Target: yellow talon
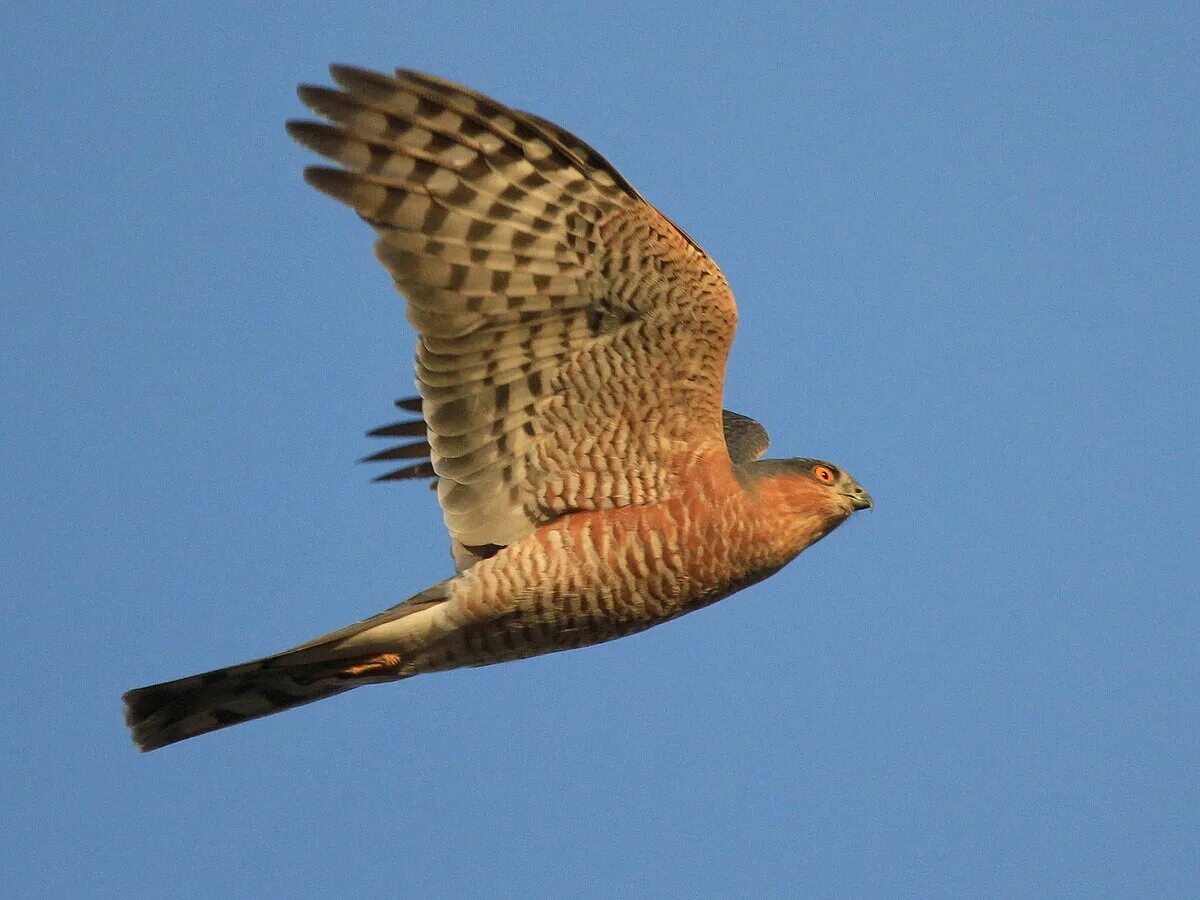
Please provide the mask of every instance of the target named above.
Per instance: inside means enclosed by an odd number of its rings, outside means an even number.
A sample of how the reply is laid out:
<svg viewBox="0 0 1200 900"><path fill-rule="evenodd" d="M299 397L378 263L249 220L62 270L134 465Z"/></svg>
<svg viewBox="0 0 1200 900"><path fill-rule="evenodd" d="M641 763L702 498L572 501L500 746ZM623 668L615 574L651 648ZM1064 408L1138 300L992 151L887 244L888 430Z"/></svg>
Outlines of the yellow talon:
<svg viewBox="0 0 1200 900"><path fill-rule="evenodd" d="M386 653L366 659L362 662L346 667L341 674L351 676L357 676L381 670L394 668L399 666L401 659L397 654Z"/></svg>

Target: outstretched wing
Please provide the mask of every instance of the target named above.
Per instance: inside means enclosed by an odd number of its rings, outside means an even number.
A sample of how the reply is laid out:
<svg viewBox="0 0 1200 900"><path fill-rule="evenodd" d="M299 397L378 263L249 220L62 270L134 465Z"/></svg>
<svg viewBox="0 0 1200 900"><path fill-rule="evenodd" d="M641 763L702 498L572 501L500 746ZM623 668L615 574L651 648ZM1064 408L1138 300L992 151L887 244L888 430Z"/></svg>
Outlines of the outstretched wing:
<svg viewBox="0 0 1200 900"><path fill-rule="evenodd" d="M408 317L419 333L416 370L444 519L457 545L505 546L542 523L572 511L652 502L671 496L686 462L725 451L720 403L726 358L737 320L733 298L718 267L690 239L641 198L615 170L584 143L551 124L448 82L405 70L390 76L336 65L330 69L339 89L301 86L301 100L332 123L289 122L289 132L300 142L343 166L306 171L309 183L355 209L379 234L375 252L408 300Z"/></svg>
<svg viewBox="0 0 1200 900"><path fill-rule="evenodd" d="M362 458L361 462L402 462L401 466L374 478L375 482L433 479L437 477L430 458L431 450L427 437L427 426L421 414L423 405L420 397L408 397L395 400L395 407L418 415L367 431L367 437L390 439L412 439L405 443L390 447ZM769 447L769 436L764 426L754 418L726 409L722 413L724 437L730 458L735 465L751 462L761 457Z"/></svg>

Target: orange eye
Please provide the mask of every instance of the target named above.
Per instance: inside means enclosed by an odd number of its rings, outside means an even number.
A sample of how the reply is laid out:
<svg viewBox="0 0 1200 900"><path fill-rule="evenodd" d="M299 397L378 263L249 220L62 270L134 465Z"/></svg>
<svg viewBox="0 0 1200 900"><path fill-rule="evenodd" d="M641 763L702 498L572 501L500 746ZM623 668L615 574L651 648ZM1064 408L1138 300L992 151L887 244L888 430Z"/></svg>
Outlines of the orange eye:
<svg viewBox="0 0 1200 900"><path fill-rule="evenodd" d="M812 475L819 481L826 484L833 484L836 480L836 476L833 470L828 466L819 464L812 468Z"/></svg>

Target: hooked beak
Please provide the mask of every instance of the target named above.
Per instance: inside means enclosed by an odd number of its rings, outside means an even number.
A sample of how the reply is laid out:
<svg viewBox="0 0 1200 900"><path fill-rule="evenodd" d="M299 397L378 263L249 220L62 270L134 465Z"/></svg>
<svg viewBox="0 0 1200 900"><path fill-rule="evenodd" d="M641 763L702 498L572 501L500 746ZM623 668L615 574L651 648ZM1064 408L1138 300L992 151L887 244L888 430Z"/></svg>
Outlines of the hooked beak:
<svg viewBox="0 0 1200 900"><path fill-rule="evenodd" d="M873 508L874 504L870 494L857 483L852 482L843 493L849 498L852 507L855 511L869 508Z"/></svg>

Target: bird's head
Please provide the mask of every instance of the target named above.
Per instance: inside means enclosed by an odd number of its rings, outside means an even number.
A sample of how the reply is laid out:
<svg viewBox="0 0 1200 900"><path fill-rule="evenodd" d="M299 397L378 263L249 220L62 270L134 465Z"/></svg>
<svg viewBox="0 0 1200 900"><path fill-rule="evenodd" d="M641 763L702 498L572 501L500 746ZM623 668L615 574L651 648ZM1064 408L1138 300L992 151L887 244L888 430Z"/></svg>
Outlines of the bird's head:
<svg viewBox="0 0 1200 900"><path fill-rule="evenodd" d="M826 461L804 458L788 460L793 463L800 476L814 483L813 495L824 499L827 503L844 510L847 515L856 511L873 507L873 501L870 495L849 473Z"/></svg>
<svg viewBox="0 0 1200 900"><path fill-rule="evenodd" d="M740 467L741 476L776 520L781 534L789 535L788 541L804 547L829 533L856 511L873 507L872 496L848 473L828 461L807 458L759 460Z"/></svg>

